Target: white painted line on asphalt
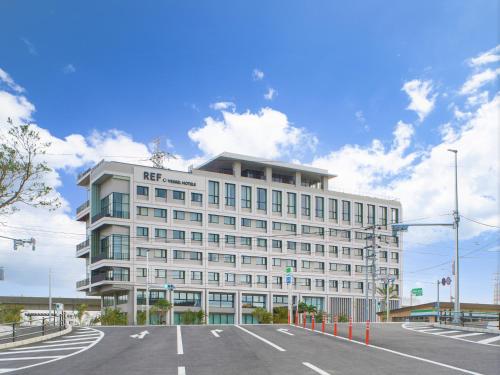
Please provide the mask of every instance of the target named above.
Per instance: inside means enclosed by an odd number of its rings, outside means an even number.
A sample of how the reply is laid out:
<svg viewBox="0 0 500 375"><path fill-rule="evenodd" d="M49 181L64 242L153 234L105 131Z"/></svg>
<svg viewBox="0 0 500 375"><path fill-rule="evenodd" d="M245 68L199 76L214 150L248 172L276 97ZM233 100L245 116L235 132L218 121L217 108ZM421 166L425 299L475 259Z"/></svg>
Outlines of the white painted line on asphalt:
<svg viewBox="0 0 500 375"><path fill-rule="evenodd" d="M183 349L182 338L181 329L180 325L177 325L177 354L180 355L184 354Z"/></svg>
<svg viewBox="0 0 500 375"><path fill-rule="evenodd" d="M315 366L308 362L302 362L302 364L311 369L319 374L324 375L330 375L329 373Z"/></svg>
<svg viewBox="0 0 500 375"><path fill-rule="evenodd" d="M45 341L44 343L66 343L72 342L76 344L80 343L79 342L91 340L93 338L84 337L86 338L62 339L64 340L53 340Z"/></svg>
<svg viewBox="0 0 500 375"><path fill-rule="evenodd" d="M288 333L288 329L282 328L276 330L278 331L285 334L292 336L293 336L295 335L289 332Z"/></svg>
<svg viewBox="0 0 500 375"><path fill-rule="evenodd" d="M295 328L307 330L315 333L329 336L356 344L361 345L367 348L371 348L384 351L404 357L418 360L424 362L447 368L469 374L476 375L483 375L483 374L454 366L439 362L416 356L410 355L405 353L382 347L374 345L370 345L368 346L363 342L355 340L349 340L348 338L340 336L335 336L329 333L314 330L314 331L309 328L304 328L299 326L295 326Z"/></svg>
<svg viewBox="0 0 500 375"><path fill-rule="evenodd" d="M14 352L15 351L4 352L0 353L0 355L18 354L21 353L33 353L40 352L53 351L72 350L77 350L85 348L86 347L70 347L68 348L64 347L66 348L39 349L35 349L31 350L28 348L22 348L26 350L22 350ZM15 349L11 349L9 350L13 350Z"/></svg>
<svg viewBox="0 0 500 375"><path fill-rule="evenodd" d="M135 334L129 336L132 338L134 338L143 339L145 336L146 335L150 333L146 330L144 331L143 331L138 334Z"/></svg>
<svg viewBox="0 0 500 375"><path fill-rule="evenodd" d="M236 327L243 331L264 342L278 350L283 352L286 351L286 350L279 346L260 336L238 325L235 325L235 327Z"/></svg>
<svg viewBox="0 0 500 375"><path fill-rule="evenodd" d="M480 332L476 332L474 333L470 333L458 335L452 336L449 337L453 338L458 338L469 337L473 336L484 335L485 333Z"/></svg>
<svg viewBox="0 0 500 375"><path fill-rule="evenodd" d="M186 373L185 367L183 366L179 366L178 369L178 375L185 375Z"/></svg>
<svg viewBox="0 0 500 375"><path fill-rule="evenodd" d="M433 329L420 330L417 332L425 332L423 333L431 332L442 331L444 330L437 328L435 328Z"/></svg>
<svg viewBox="0 0 500 375"><path fill-rule="evenodd" d="M72 335L64 336L62 337L71 338L75 338L90 337L88 338L93 337L97 337L95 338L99 337L99 334L91 333L93 334L79 335Z"/></svg>
<svg viewBox="0 0 500 375"><path fill-rule="evenodd" d="M22 357L4 358L0 358L0 361L4 361L23 360L30 360L43 359L47 359L52 358L54 361L54 359L58 359L63 357L65 356L39 356L35 357ZM13 371L25 368L26 367L22 367L20 368L12 369L12 371ZM33 365L29 366L25 366L28 367L32 367ZM46 363L48 362L43 362Z"/></svg>
<svg viewBox="0 0 500 375"><path fill-rule="evenodd" d="M24 366L10 370L13 371L21 370L34 367L53 362L76 355L90 349L94 346L101 341L104 336L104 332L94 329L90 329L96 332L100 335L97 340L88 346L80 350L66 355L58 356L47 356L27 357L25 358L38 359L48 359L48 360L41 362L29 365ZM0 361L7 361L12 360L12 358L0 358ZM20 358L22 357L17 357Z"/></svg>
<svg viewBox="0 0 500 375"><path fill-rule="evenodd" d="M5 373L17 370L17 368L0 368L0 373Z"/></svg>
<svg viewBox="0 0 500 375"><path fill-rule="evenodd" d="M500 335L499 335L497 336L496 336L485 339L478 341L477 342L477 343L482 344L489 344L496 341L500 340Z"/></svg>
<svg viewBox="0 0 500 375"><path fill-rule="evenodd" d="M211 332L215 337L220 338L219 332L220 333L221 333L224 331L220 329L214 329L216 330L211 330Z"/></svg>
<svg viewBox="0 0 500 375"><path fill-rule="evenodd" d="M27 347L30 349L34 349L49 348L62 346L75 345L88 344L94 342L92 341L84 341L86 342L81 342L73 343L75 342L67 343L62 343L58 344L58 343L50 345L45 345L35 346ZM26 347L22 348L17 348L9 349L12 351L21 351L27 349Z"/></svg>
<svg viewBox="0 0 500 375"><path fill-rule="evenodd" d="M452 333L462 332L460 331L455 330L451 330L449 331L437 332L433 334L438 335L444 335Z"/></svg>

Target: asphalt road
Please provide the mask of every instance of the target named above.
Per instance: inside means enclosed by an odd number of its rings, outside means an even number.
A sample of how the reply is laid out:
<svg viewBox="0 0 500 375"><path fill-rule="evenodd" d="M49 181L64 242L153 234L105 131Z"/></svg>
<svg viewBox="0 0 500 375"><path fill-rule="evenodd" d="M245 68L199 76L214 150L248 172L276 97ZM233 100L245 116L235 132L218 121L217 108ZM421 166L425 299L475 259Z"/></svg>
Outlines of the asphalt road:
<svg viewBox="0 0 500 375"><path fill-rule="evenodd" d="M500 366L500 346L487 345L418 332L404 328L399 324L373 324L371 330L371 346L364 345L364 325L354 325L353 338L356 342L347 340L347 324L339 325L339 335L345 338L333 337L333 327L327 324L325 334L297 327L284 325L276 325L135 327L98 327L103 336L96 331L77 331L60 339L58 343L35 344L15 351L0 351L0 373L51 375L82 375L91 374L122 375L141 374L156 375L207 374L214 375L253 374L257 375L276 374L281 375L300 374L323 375L346 374L452 374L459 373L496 375ZM55 356L52 362L38 365L42 360L29 359L8 361L12 356L29 358L33 357ZM60 349L74 346L73 341L86 343L66 352ZM25 366L29 363L35 367L16 369ZM32 346L43 346L34 352ZM321 331L321 323L315 328Z"/></svg>

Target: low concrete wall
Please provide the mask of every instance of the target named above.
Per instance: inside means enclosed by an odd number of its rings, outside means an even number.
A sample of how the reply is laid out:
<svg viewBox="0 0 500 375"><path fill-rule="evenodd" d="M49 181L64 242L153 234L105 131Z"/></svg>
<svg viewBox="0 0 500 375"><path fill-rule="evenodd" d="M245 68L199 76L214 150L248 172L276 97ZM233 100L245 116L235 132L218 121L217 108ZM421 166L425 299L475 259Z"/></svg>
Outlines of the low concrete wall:
<svg viewBox="0 0 500 375"><path fill-rule="evenodd" d="M69 333L72 331L72 327L70 324L68 327L61 331L59 331L45 335L41 336L39 336L28 339L2 344L0 344L0 350L19 346L30 344L47 340Z"/></svg>
<svg viewBox="0 0 500 375"><path fill-rule="evenodd" d="M500 334L500 330L498 329L487 328L471 327L463 326L451 325L441 324L435 323L437 324L433 324L433 327L440 328L446 328L460 330L473 332L490 333L496 334Z"/></svg>

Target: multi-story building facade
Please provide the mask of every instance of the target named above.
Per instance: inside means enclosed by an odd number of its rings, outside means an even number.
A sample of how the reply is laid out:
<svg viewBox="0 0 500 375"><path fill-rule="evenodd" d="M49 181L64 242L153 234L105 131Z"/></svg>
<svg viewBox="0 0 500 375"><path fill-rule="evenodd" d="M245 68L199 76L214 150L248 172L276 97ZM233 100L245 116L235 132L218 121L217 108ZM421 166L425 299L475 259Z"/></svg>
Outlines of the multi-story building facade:
<svg viewBox="0 0 500 375"><path fill-rule="evenodd" d="M366 256L370 251L366 246L372 243L366 227L376 225L376 281L379 275L394 275L396 291L402 290L402 245L397 237L393 237L389 224L400 221L402 215L401 202L328 190L328 180L335 177L323 169L265 160L236 154L224 153L200 166L184 172L116 162L103 161L78 176L78 185L88 189L88 200L77 209L76 219L87 223L87 239L77 246L76 256L86 260L87 278L77 283L77 290L102 297L103 306L115 306L127 314L129 322L137 322L137 311L144 310L146 301L146 278L149 274L150 305L163 298L172 300L171 322L178 323L184 310L204 310L209 323L254 323L251 313L255 307L263 307L271 311L276 306L287 306L289 296L294 307L300 301L315 305L318 310L330 314L353 316L355 320L365 319L364 306L366 287L371 297L372 281L366 285ZM292 267L293 284L285 284L285 267ZM165 287L172 283L176 289L170 293ZM148 258L149 272L145 267Z"/></svg>

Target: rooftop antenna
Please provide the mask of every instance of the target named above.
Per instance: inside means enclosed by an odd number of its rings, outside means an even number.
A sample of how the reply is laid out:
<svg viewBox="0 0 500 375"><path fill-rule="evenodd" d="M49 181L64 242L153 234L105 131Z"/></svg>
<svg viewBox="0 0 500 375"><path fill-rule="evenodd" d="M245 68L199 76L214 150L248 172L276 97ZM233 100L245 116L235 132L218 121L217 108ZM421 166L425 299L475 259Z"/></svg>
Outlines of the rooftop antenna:
<svg viewBox="0 0 500 375"><path fill-rule="evenodd" d="M159 136L152 141L153 145L153 149L152 156L148 159L152 162L154 167L162 169L166 168L164 167L165 159L168 163L168 160L173 159L177 159L176 156L169 152L161 150L160 145L161 141Z"/></svg>

